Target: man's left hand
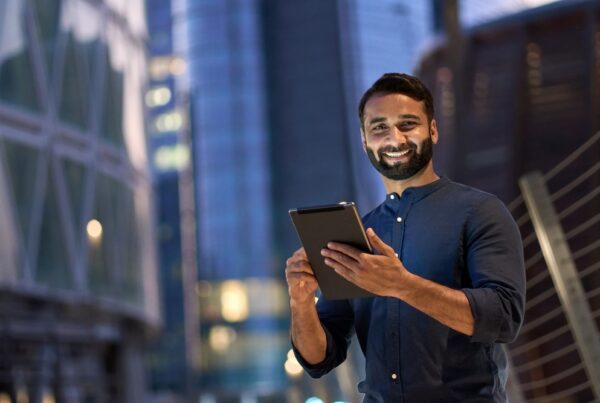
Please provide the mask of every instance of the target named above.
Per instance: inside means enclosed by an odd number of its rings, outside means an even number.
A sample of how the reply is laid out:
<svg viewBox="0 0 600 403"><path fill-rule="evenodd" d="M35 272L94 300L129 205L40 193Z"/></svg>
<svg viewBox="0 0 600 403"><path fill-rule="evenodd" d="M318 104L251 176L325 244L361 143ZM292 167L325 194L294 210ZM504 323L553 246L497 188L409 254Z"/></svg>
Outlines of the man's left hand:
<svg viewBox="0 0 600 403"><path fill-rule="evenodd" d="M396 255L394 249L382 241L370 227L366 232L370 242L378 254L369 254L344 243L329 242L326 248L322 249L321 253L325 258L325 263L347 280L372 293L381 296L394 296L402 285L403 281L409 273Z"/></svg>

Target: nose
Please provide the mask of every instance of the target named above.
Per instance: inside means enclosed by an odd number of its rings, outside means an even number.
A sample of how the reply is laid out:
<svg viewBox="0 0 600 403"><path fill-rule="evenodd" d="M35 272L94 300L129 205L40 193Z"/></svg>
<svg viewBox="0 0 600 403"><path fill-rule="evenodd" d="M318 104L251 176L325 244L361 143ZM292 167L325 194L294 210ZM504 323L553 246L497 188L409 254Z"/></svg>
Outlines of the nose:
<svg viewBox="0 0 600 403"><path fill-rule="evenodd" d="M406 135L399 127L395 126L394 126L389 135L391 141L392 141L397 144L404 144L408 142L407 136Z"/></svg>

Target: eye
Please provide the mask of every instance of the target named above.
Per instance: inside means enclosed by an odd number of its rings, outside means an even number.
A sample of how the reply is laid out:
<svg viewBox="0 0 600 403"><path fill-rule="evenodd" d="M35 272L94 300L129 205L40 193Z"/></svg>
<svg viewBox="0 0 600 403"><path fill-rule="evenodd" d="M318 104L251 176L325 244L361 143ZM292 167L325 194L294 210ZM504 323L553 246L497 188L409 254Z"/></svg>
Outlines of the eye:
<svg viewBox="0 0 600 403"><path fill-rule="evenodd" d="M371 128L371 132L376 133L380 133L385 131L389 128L388 127L386 124L382 123L376 125Z"/></svg>
<svg viewBox="0 0 600 403"><path fill-rule="evenodd" d="M400 125L400 129L403 130L410 130L414 128L417 124L417 122L413 121L405 121L407 122L402 122Z"/></svg>

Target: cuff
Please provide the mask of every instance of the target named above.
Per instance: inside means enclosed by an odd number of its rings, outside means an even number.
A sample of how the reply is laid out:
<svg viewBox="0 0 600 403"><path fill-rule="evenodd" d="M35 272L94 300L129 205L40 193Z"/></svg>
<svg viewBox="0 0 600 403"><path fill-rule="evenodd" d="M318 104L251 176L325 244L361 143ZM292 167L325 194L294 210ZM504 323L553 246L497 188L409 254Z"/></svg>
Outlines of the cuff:
<svg viewBox="0 0 600 403"><path fill-rule="evenodd" d="M325 333L327 345L326 346L326 351L324 360L319 363L315 364L310 364L304 359L299 351L296 347L290 337L290 340L294 354L299 363L312 378L319 378L326 374L334 367L333 363L334 355L333 353L334 347L332 340L333 340L332 336L328 330L323 325L323 329Z"/></svg>
<svg viewBox="0 0 600 403"><path fill-rule="evenodd" d="M469 302L474 319L474 332L470 339L471 342L488 343L492 343L496 342L500 334L502 323L502 307L495 291L489 288L479 288L477 289L462 289Z"/></svg>

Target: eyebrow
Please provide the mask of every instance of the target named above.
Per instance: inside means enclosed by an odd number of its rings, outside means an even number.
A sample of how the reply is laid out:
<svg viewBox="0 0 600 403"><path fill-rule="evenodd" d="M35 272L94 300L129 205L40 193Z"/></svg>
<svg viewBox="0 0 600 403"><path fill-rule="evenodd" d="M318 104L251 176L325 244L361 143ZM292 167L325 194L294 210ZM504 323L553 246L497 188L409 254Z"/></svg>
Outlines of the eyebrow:
<svg viewBox="0 0 600 403"><path fill-rule="evenodd" d="M420 122L421 120L419 116L411 114L403 114L398 116L399 118L404 119L412 119L416 120ZM370 125L376 123L384 122L388 119L384 117L376 117L372 119L369 122Z"/></svg>

